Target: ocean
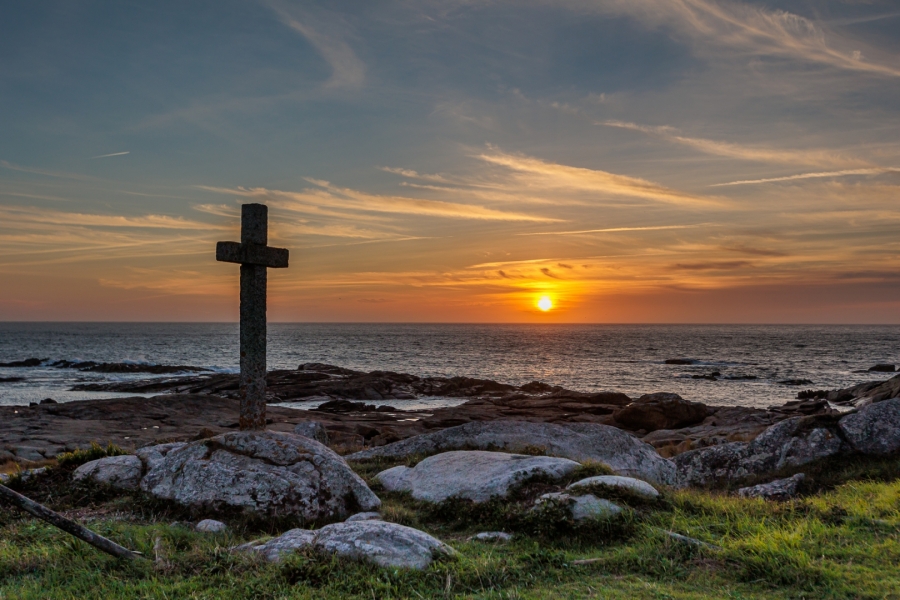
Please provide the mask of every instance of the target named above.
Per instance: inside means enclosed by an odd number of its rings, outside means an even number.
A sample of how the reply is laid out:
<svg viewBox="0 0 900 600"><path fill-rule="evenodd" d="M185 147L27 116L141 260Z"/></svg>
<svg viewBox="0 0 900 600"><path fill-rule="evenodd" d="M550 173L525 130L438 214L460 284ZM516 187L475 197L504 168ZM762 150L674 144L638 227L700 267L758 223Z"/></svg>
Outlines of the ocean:
<svg viewBox="0 0 900 600"><path fill-rule="evenodd" d="M876 363L900 363L900 326L654 325L400 324L308 324L274 323L268 326L268 369L289 369L306 362L321 362L359 370L390 370L418 375L469 376L516 384L538 380L580 391L618 390L634 397L658 391L676 392L686 399L717 405L772 406L792 400L800 389L835 389L866 381L887 379L890 374L864 372ZM0 363L31 358L203 366L222 372L238 372L238 324L227 323L30 323L0 322ZM75 383L147 378L153 376L92 373L44 366L32 368L0 368L0 378L23 377L21 382L0 382L0 405L25 404L49 397L61 402L123 395L94 392L74 392L67 390ZM696 360L690 365L665 364L667 358ZM778 383L787 380L808 380L812 383L795 386ZM717 380L694 378L718 372ZM439 398L430 405L442 405Z"/></svg>

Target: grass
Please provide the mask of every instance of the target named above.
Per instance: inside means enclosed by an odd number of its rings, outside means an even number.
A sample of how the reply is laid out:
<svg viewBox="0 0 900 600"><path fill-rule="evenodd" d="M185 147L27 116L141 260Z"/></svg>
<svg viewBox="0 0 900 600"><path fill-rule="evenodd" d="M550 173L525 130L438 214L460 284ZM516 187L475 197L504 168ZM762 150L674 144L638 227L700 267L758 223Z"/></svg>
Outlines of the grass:
<svg viewBox="0 0 900 600"><path fill-rule="evenodd" d="M529 511L534 495L559 487L559 482L533 480L520 486L508 501L483 503L447 502L433 506L419 503L407 495L382 493L384 518L424 529L458 549L458 558L436 563L423 572L386 569L303 552L276 566L251 556L228 551L232 546L289 527L289 523L262 525L227 516L232 531L211 536L169 523L178 511L130 494L76 492L66 480L71 464L52 468L47 475L17 483L23 491L75 516L98 532L153 559L128 564L107 556L44 523L0 508L0 599L29 598L659 598L900 598L900 458L832 466L816 491L792 502L770 503L703 491L667 491L655 503L624 495L616 499L628 509L617 519L577 526L555 505L538 514ZM498 529L517 532L509 545L466 541L473 532ZM664 533L670 530L715 545L718 549L681 544ZM353 465L368 479L381 465ZM601 465L588 465L581 476L603 472ZM853 476L839 484L836 479L841 471Z"/></svg>

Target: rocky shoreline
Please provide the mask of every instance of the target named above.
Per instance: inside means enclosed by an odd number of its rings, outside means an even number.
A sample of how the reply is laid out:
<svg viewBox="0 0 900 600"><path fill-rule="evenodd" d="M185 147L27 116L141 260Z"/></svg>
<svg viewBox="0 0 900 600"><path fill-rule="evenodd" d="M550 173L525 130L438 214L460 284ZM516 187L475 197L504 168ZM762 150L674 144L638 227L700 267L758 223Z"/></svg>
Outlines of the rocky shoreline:
<svg viewBox="0 0 900 600"><path fill-rule="evenodd" d="M15 487L55 479L89 494L126 494L189 514L198 531L224 532L230 526L220 518L291 519L294 527L271 539L251 541L231 548L232 552L250 552L269 562L279 562L298 551L341 557L394 569L427 569L435 561L455 556L457 550L424 530L391 521L398 511L384 502L407 502L433 516L463 512L502 515L502 527L519 533L552 523L556 535L595 532L650 518L650 513L664 508L665 498L683 488L729 489L741 497L783 501L797 496L806 477L842 461L892 459L900 453L900 397L875 400L900 385L900 375L888 381L837 392L839 401L859 406L840 411L823 398L804 399L775 411L708 406L662 392L633 399L617 392L581 393L537 382L516 386L469 378L423 378L395 373L363 373L317 364L271 373L274 400L283 394L328 400L308 412L272 405L265 431L241 431L238 427L239 399L200 392L195 386L213 386L220 392L232 392L228 379L205 377L152 384L191 388L189 393L65 403L48 402L0 410L6 428L0 434L4 462L46 462L57 453L82 447L87 440L116 444L61 456L53 467L32 468L17 475L0 474L0 481ZM414 399L426 389L469 398L462 405L423 412L357 401L361 395L374 402L407 395ZM705 541L663 530L673 541L718 549ZM511 531L495 530L475 534L510 538ZM73 472L63 472L60 467L83 457Z"/></svg>
<svg viewBox="0 0 900 600"><path fill-rule="evenodd" d="M843 390L799 393L800 399L769 409L717 406L688 401L669 393L648 394L635 399L617 392L582 393L536 381L520 386L466 377L424 377L386 371L361 372L325 364L301 364L298 369L273 371L268 374L270 430L291 432L298 423L314 420L324 424L334 448L346 452L381 446L421 434L479 421L520 421L563 424L591 423L616 427L653 446L663 458L702 448L751 441L770 426L797 416L837 419L842 412L900 395L900 376ZM236 430L238 418L238 375L202 374L123 382L81 384L72 389L129 393L159 393L153 398L134 397L0 407L0 461L40 461L94 442L135 449L148 444L195 439ZM425 410L405 410L378 402L414 400L424 396L439 396L467 399L459 406ZM322 404L309 412L277 406L278 402L318 401ZM183 372L191 367L175 367Z"/></svg>

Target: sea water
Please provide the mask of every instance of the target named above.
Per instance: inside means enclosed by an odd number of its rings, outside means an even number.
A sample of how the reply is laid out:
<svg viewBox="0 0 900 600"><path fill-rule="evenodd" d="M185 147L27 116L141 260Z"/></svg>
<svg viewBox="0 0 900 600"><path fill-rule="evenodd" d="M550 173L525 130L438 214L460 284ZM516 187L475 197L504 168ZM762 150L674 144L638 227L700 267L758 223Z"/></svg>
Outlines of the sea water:
<svg viewBox="0 0 900 600"><path fill-rule="evenodd" d="M798 389L834 389L891 376L885 373L867 373L866 368L878 363L900 363L900 326L662 325L391 324L304 324L272 323L268 332L268 369L293 369L302 363L321 362L364 371L387 370L423 376L470 376L519 385L537 380L579 391L617 390L633 397L659 391L676 392L686 399L720 405L771 406L795 399ZM195 323L0 323L0 362L37 358L200 366L220 372L238 372L238 324ZM124 395L120 393L73 392L68 389L78 383L150 378L145 374L103 374L42 366L35 368L0 368L0 378L25 377L22 382L0 383L0 404L25 404L49 397L61 402ZM693 359L694 365L673 365L664 361L676 358ZM801 378L813 382L799 387L777 383ZM717 382L692 377L720 372Z"/></svg>

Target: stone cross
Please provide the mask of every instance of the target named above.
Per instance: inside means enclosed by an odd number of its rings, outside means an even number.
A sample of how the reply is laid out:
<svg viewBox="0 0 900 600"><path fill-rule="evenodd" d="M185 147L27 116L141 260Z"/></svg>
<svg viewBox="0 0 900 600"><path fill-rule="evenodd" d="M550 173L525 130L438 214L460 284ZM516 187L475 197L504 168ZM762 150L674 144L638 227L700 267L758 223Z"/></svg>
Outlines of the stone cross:
<svg viewBox="0 0 900 600"><path fill-rule="evenodd" d="M240 274L240 430L266 430L266 318L267 268L288 268L288 249L267 247L267 206L260 204L243 204L241 214L241 242L217 242L216 260L241 264Z"/></svg>

